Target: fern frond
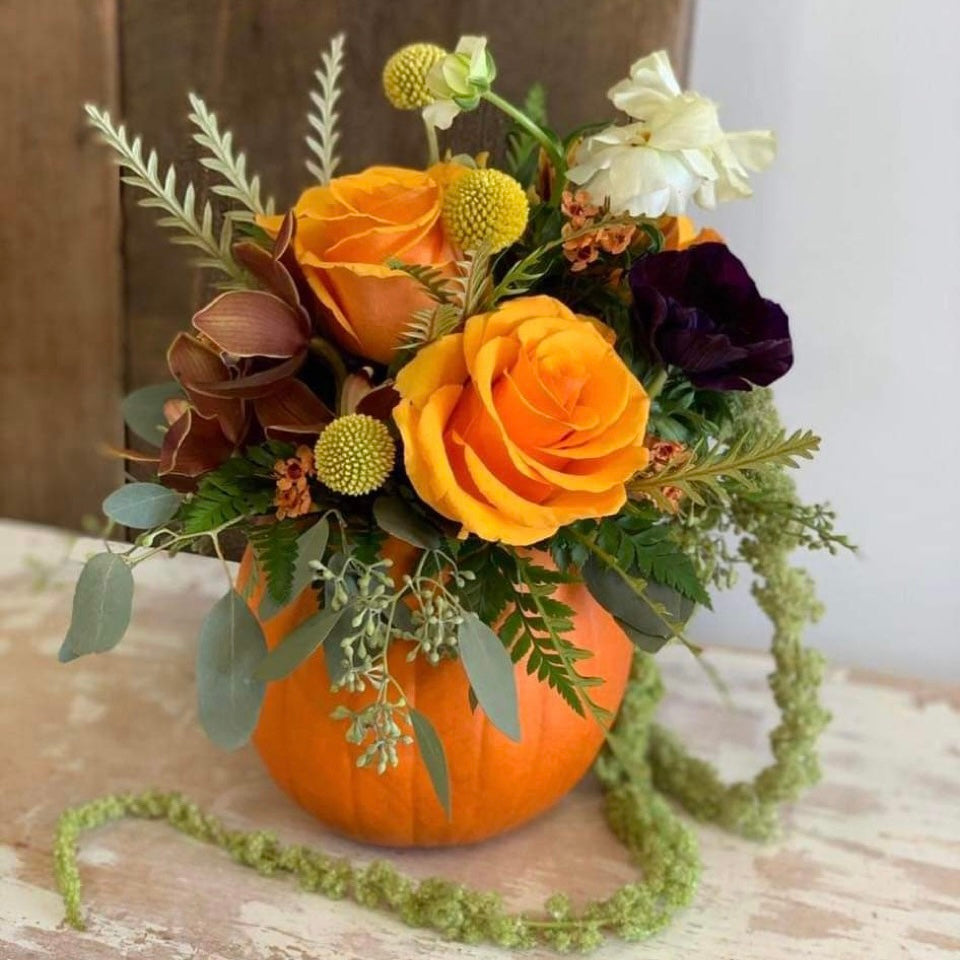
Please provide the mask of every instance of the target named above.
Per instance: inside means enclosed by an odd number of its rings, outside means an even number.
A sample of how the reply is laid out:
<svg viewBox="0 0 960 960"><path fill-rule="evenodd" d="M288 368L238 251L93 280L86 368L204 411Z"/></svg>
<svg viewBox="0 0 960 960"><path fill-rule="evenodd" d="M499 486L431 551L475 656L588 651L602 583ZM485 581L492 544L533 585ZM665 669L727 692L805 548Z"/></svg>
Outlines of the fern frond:
<svg viewBox="0 0 960 960"><path fill-rule="evenodd" d="M192 139L211 155L200 159L201 165L218 174L227 182L222 185L216 185L211 188L215 194L240 203L246 209L229 211L226 215L237 221L253 222L256 215L273 214L274 202L272 196L264 203L261 198L260 178L256 175L248 179L246 168L246 155L242 151L234 155L233 136L230 131L220 131L216 116L195 93L188 94L192 111L187 117L200 131L194 134Z"/></svg>
<svg viewBox="0 0 960 960"><path fill-rule="evenodd" d="M634 479L629 486L630 494L645 493L657 498L664 486L678 487L693 502L702 505L711 499L723 503L727 502L730 492L726 486L734 486L741 491L756 490L758 479L757 473L767 467L797 467L799 459L812 459L819 448L820 438L808 430L798 430L788 436L784 429L771 434L747 433L730 445L716 444L685 462L664 469L659 473Z"/></svg>
<svg viewBox="0 0 960 960"><path fill-rule="evenodd" d="M308 112L308 121L317 137L307 135L306 142L309 149L316 159L306 159L306 168L323 185L328 184L340 162L336 150L340 137L337 127L339 115L336 109L341 93L339 83L342 71L345 34L339 33L332 38L329 48L321 57L321 67L313 73L317 83L316 88L310 91L309 97L315 111Z"/></svg>
<svg viewBox="0 0 960 960"><path fill-rule="evenodd" d="M298 526L289 520L248 525L245 532L249 543L255 555L259 569L265 575L267 589L271 598L278 604L286 604L291 598L293 584L298 553Z"/></svg>
<svg viewBox="0 0 960 960"><path fill-rule="evenodd" d="M415 312L401 334L401 349L418 349L435 340L455 331L461 322L461 311L452 304L437 303L433 308L428 307Z"/></svg>
<svg viewBox="0 0 960 960"><path fill-rule="evenodd" d="M158 225L181 233L170 238L173 243L191 246L202 252L196 263L199 267L220 270L236 283L244 283L245 274L232 257L232 220L224 217L218 234L213 228L213 209L206 201L198 217L196 206L196 192L192 183L187 184L181 200L177 192L176 173L172 165L168 167L164 178L160 178L158 157L153 149L144 160L142 141L139 136L129 139L124 125L114 126L109 113L87 103L85 109L91 124L114 151L118 164L128 173L120 175L122 182L144 191L148 195L137 202L140 206L162 210Z"/></svg>
<svg viewBox="0 0 960 960"><path fill-rule="evenodd" d="M458 272L456 276L447 282L452 293L451 299L458 307L463 319L483 311L487 305L492 287L491 254L488 247L481 247L465 254L465 259L457 263Z"/></svg>
<svg viewBox="0 0 960 960"><path fill-rule="evenodd" d="M454 281L440 268L432 265L410 264L395 258L390 258L385 262L389 268L404 272L419 283L427 295L438 304L452 303L453 299L450 287Z"/></svg>

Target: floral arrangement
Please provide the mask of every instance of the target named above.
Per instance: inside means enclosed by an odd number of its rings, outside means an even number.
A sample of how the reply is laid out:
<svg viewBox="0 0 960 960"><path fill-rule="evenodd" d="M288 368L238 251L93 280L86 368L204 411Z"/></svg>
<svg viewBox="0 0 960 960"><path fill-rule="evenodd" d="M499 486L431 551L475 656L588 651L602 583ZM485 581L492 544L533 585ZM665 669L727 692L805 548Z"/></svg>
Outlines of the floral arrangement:
<svg viewBox="0 0 960 960"><path fill-rule="evenodd" d="M125 182L142 193L174 240L199 250L198 266L219 274L220 292L168 347L171 382L135 391L123 404L128 427L156 452L123 452L156 474L108 495L103 510L113 523L141 531L130 546L93 555L80 575L61 661L114 648L130 622L134 567L155 554L197 549L224 560L227 589L202 626L197 661L199 716L210 738L227 749L246 743L256 728L267 690L319 656L340 701L333 712L357 764L382 773L422 761L447 818L458 804L448 773L450 748L399 676L399 661L464 671L471 704L509 739L520 740L517 676L535 675L562 707L594 724L609 746L601 776L619 790L640 770L695 813L756 836L770 832L772 807L817 777L813 743L827 716L815 705L819 661L799 646L799 628L818 611L806 576L785 566L789 549L847 547L827 506L801 504L784 470L815 454L818 437L780 427L767 388L791 368L793 352L786 313L763 295L719 234L694 226L686 211L751 195L750 174L772 163L775 139L768 131L724 132L713 101L680 89L664 52L643 57L608 94L621 120L590 125L561 137L547 126L545 91L537 85L518 108L495 92L496 66L483 37L463 37L453 53L424 42L398 50L383 67L383 90L394 107L422 113L428 157L424 170L381 166L335 176L342 36L325 53L310 102L309 187L281 214L200 97L189 97L202 165L216 180L205 203L106 113L88 105L89 119L116 153ZM775 692L785 720L775 737L776 763L749 788L728 789L665 734L649 727L654 653L670 642L702 654L688 635L688 621L744 564L765 580L754 591L777 627ZM617 727L574 625L576 611L562 591L584 588L610 627L636 651L630 690ZM510 120L503 163L439 148L438 135L483 102ZM591 945L602 927L637 936L656 928L656 916L612 901L578 927L560 918L554 945ZM512 945L537 939L500 919L481 935ZM237 533L249 546L239 581L225 559ZM307 610L272 643L268 624L306 601ZM627 734L642 714L642 751Z"/></svg>

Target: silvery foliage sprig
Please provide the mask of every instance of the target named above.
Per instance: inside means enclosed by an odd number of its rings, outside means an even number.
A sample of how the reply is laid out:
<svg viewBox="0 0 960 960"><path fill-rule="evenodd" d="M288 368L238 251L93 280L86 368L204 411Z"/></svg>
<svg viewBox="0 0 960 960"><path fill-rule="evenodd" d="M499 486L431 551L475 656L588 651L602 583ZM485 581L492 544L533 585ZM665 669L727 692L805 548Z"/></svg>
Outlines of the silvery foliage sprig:
<svg viewBox="0 0 960 960"><path fill-rule="evenodd" d="M358 745L370 740L356 762L361 768L375 762L379 774L398 764L397 745L413 743L413 738L403 730L412 724L404 690L389 671L388 655L391 642L400 639L413 644L405 657L410 663L419 655L434 665L457 653L460 629L466 614L458 599L437 576L427 572L447 568L451 584L460 589L475 575L470 571L459 571L453 559L440 550L424 550L413 573L403 575L398 589L389 573L393 561L386 558L368 564L351 553L334 555L326 561L310 561L317 582L323 585L327 603L333 611L344 610L349 620L336 639L327 640L339 643L339 651L327 652L334 688L358 693L372 687L377 697L359 712L340 705L332 716L350 721L346 739Z"/></svg>
<svg viewBox="0 0 960 960"><path fill-rule="evenodd" d="M337 126L339 115L336 108L340 97L340 79L343 67L344 33L339 33L332 38L328 50L321 55L321 67L314 72L317 85L309 94L313 109L307 115L308 123L317 136L307 135L306 143L313 157L306 160L305 166L321 185L326 185L332 178L339 163L339 158L336 151L340 136Z"/></svg>
<svg viewBox="0 0 960 960"><path fill-rule="evenodd" d="M220 175L225 183L211 186L212 193L239 203L243 208L228 210L224 216L235 221L254 222L256 215L271 215L274 211L274 201L272 197L262 200L260 179L258 174L248 178L246 167L246 154L242 151L234 153L232 131L220 131L217 117L196 94L190 92L188 96L192 111L187 117L199 130L193 134L193 140L210 154L200 158L200 165Z"/></svg>
<svg viewBox="0 0 960 960"><path fill-rule="evenodd" d="M144 159L142 138L136 135L131 141L124 125L115 126L108 111L86 103L85 108L91 124L114 151L119 165L127 172L120 177L124 183L144 191L147 195L137 201L140 206L158 209L163 212L157 223L162 227L178 230L181 234L171 237L172 243L193 246L202 253L196 262L198 266L222 271L233 285L246 285L245 273L234 259L231 251L233 240L233 218L222 217L219 232L214 230L214 214L210 202L204 201L198 217L195 186L189 182L181 196L178 192L176 170L170 164L161 179L157 152L151 149Z"/></svg>

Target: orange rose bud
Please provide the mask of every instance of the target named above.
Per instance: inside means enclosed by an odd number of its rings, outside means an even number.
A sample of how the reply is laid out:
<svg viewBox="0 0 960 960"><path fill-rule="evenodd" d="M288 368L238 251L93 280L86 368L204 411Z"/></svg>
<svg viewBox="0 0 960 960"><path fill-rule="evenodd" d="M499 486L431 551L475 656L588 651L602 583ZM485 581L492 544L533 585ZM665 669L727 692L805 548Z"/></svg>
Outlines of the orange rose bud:
<svg viewBox="0 0 960 960"><path fill-rule="evenodd" d="M406 472L420 497L438 512L462 525L461 537L473 533L484 539L526 546L549 537L568 522L617 513L626 500L625 483L648 464L648 452L643 444L650 399L592 318L580 317L552 297L534 296L505 301L496 311L469 318L463 330L428 344L399 374L395 385L402 399L392 413L403 439Z"/></svg>
<svg viewBox="0 0 960 960"><path fill-rule="evenodd" d="M716 231L711 228L703 228L698 231L693 221L688 217L682 215L675 217L661 217L657 224L664 236L664 250L683 250L699 244L715 242L724 243L723 237Z"/></svg>
<svg viewBox="0 0 960 960"><path fill-rule="evenodd" d="M454 269L455 253L445 236L440 218L444 184L454 181L459 168L454 165L438 165L427 172L377 165L357 174L335 178L328 185L308 188L293 207L297 222L293 251L306 279L328 314L328 333L344 350L385 364L391 360L413 312L433 304L419 283L404 272L386 265L391 258L407 263ZM283 218L260 216L256 222L273 236L278 231Z"/></svg>

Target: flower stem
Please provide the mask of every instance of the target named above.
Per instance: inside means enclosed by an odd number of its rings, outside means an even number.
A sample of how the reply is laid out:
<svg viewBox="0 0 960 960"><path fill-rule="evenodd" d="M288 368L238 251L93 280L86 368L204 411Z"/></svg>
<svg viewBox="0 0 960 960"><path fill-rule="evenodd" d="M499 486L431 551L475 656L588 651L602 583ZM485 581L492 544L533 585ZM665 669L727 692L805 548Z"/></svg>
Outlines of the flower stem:
<svg viewBox="0 0 960 960"><path fill-rule="evenodd" d="M334 375L336 386L335 396L339 398L342 386L348 374L348 370L337 350L326 340L318 336L313 336L309 342L309 351L324 360Z"/></svg>
<svg viewBox="0 0 960 960"><path fill-rule="evenodd" d="M666 366L659 365L655 367L649 383L644 386L648 396L651 400L658 396L665 384L668 376Z"/></svg>
<svg viewBox="0 0 960 960"><path fill-rule="evenodd" d="M439 162L439 149L436 128L424 118L424 125L427 142L428 152L428 165L431 166Z"/></svg>
<svg viewBox="0 0 960 960"><path fill-rule="evenodd" d="M519 109L491 90L482 95L488 101L507 115L523 128L541 144L547 153L555 169L558 179L564 176L566 168L564 157L558 143L551 139L544 130Z"/></svg>

